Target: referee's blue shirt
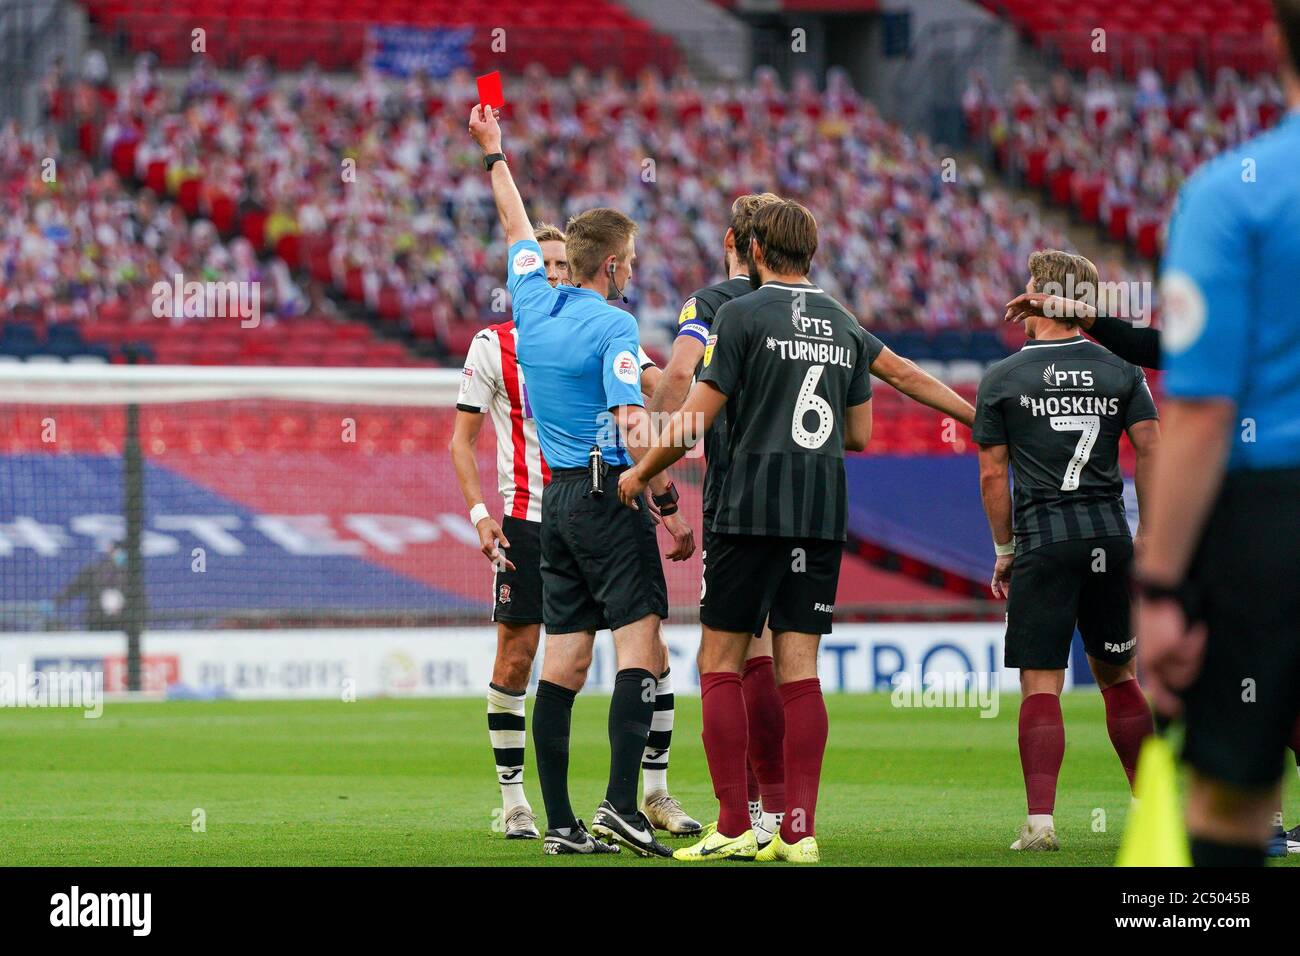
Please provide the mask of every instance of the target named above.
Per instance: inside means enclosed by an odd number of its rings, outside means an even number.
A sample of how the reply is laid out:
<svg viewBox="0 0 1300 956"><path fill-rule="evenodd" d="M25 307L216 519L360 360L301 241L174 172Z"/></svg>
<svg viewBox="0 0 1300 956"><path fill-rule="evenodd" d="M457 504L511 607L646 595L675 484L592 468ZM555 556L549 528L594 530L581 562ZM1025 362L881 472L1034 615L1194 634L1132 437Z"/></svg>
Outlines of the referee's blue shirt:
<svg viewBox="0 0 1300 956"><path fill-rule="evenodd" d="M1300 467L1300 112L1292 111L1278 127L1205 164L1183 187L1172 221L1161 283L1164 318L1162 345L1167 394L1187 399L1230 398L1237 406L1229 470Z"/></svg>
<svg viewBox="0 0 1300 956"><path fill-rule="evenodd" d="M540 245L531 238L514 243L508 251L508 288L512 296L513 318L518 334L518 360L523 369L527 394L545 458L551 468L586 467L592 444L599 444L605 460L610 465L632 464L608 410L624 405L643 406L640 387L639 332L634 316L607 303L598 291L568 286L551 287L547 281Z"/></svg>

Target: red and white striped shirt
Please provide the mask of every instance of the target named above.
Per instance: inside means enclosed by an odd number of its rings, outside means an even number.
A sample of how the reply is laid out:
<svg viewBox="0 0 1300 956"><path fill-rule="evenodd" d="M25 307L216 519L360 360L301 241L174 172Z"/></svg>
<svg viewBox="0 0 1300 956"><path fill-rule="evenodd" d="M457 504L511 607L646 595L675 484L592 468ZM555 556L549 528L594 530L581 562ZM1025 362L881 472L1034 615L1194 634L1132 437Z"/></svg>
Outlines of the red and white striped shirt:
<svg viewBox="0 0 1300 956"><path fill-rule="evenodd" d="M543 490L551 476L540 445L536 424L529 405L522 370L517 359L517 332L511 320L487 328L475 336L468 351L462 374L457 407L461 411L490 414L496 434L499 489L505 503L505 515L525 520L540 521ZM640 347L638 361L642 371L655 365Z"/></svg>
<svg viewBox="0 0 1300 956"><path fill-rule="evenodd" d="M496 433L499 488L505 504L505 515L532 521L541 521L542 491L550 479L550 472L540 447L535 420L532 416L522 372L516 357L517 333L512 322L507 321L487 328L475 336L468 351L462 375L457 406L459 410L476 413L489 412Z"/></svg>

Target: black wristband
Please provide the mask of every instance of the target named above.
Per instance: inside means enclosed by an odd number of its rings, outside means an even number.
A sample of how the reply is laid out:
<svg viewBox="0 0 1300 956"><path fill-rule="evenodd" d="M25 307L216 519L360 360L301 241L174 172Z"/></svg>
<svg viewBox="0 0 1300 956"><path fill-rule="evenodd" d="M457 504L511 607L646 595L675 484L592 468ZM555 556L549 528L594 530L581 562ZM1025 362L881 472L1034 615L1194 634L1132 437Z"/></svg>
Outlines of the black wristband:
<svg viewBox="0 0 1300 956"><path fill-rule="evenodd" d="M495 153L487 154L483 157L483 164L486 171L491 172L493 166L497 161L506 162L506 155L500 151Z"/></svg>
<svg viewBox="0 0 1300 956"><path fill-rule="evenodd" d="M1133 589L1136 595L1144 600L1153 602L1171 600L1177 602L1188 619L1195 618L1196 606L1195 593L1191 587L1185 582L1172 586L1137 577L1133 581Z"/></svg>
<svg viewBox="0 0 1300 956"><path fill-rule="evenodd" d="M652 499L661 516L670 516L677 513L679 509L679 495L674 483L670 482L662 495L651 495Z"/></svg>

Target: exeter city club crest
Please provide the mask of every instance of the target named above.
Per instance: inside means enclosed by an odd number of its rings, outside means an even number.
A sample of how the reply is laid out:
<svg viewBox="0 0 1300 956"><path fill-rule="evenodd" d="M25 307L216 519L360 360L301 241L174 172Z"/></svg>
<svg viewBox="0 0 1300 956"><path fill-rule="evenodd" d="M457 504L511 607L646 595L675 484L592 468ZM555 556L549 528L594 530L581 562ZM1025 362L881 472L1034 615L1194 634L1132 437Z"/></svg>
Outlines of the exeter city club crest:
<svg viewBox="0 0 1300 956"><path fill-rule="evenodd" d="M498 603L503 605L511 602L511 586L508 584L501 584L498 589Z"/></svg>

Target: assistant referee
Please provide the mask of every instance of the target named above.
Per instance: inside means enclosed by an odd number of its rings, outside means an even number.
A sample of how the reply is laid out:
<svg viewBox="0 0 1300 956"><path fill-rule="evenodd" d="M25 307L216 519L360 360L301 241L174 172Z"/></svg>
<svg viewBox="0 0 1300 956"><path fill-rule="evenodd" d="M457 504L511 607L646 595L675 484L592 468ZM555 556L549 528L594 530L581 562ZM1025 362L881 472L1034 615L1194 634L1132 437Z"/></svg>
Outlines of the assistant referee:
<svg viewBox="0 0 1300 956"><path fill-rule="evenodd" d="M651 440L640 387L639 332L634 316L609 304L630 283L635 255L635 223L613 209L591 209L571 219L566 228L566 253L572 285L554 287L547 282L542 253L502 151L500 130L493 110L475 106L468 127L482 151L508 244L508 281L529 408L552 476L542 500L541 565L546 651L534 709L533 734L548 829L543 842L547 854L608 852L618 848L594 839L572 812L567 785L571 709L578 688L563 684L575 659L590 661L596 630L612 629L619 668L608 715L611 762L606 798L592 817L592 833L646 856L670 856L636 801L639 770L654 711L661 652L658 641L660 621L667 616L666 587L649 508L624 509L617 495L617 478ZM675 539L669 558L682 561L694 551L693 533L677 513L676 491L665 478L651 489L666 529Z"/></svg>
<svg viewBox="0 0 1300 956"><path fill-rule="evenodd" d="M1277 22L1269 28L1290 112L1278 127L1207 163L1183 188L1171 227L1161 287L1164 312L1165 426L1151 497L1151 528L1138 565L1140 658L1157 710L1186 717L1185 758L1191 767L1187 819L1196 866L1262 865L1284 765L1284 748L1300 707L1300 591L1292 585L1300 562L1300 302L1295 293L1295 269L1300 260L1300 180L1295 171L1300 149L1300 0L1274 0Z"/></svg>

